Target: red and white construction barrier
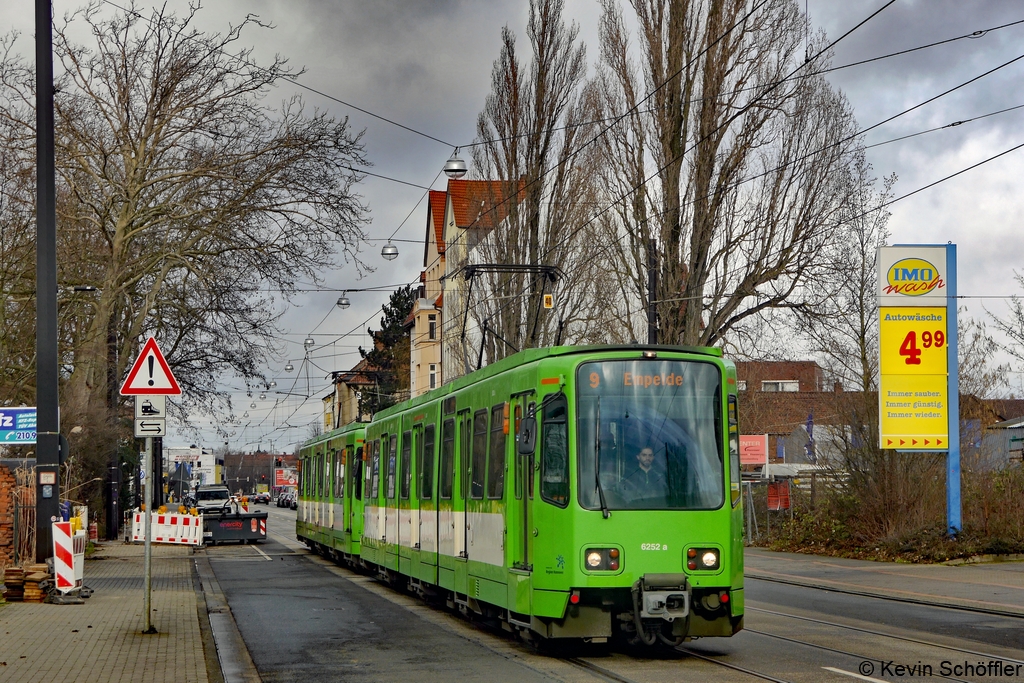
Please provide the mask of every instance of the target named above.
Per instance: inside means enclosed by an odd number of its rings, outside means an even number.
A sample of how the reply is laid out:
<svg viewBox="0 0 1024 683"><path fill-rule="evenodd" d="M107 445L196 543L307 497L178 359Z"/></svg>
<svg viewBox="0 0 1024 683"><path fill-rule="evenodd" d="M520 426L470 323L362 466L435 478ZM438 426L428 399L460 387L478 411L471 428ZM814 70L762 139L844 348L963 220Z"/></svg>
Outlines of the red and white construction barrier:
<svg viewBox="0 0 1024 683"><path fill-rule="evenodd" d="M52 527L52 532L54 555L54 563L55 581L57 589L64 593L73 590L81 585L76 579L75 562L75 549L72 536L72 522L53 522Z"/></svg>
<svg viewBox="0 0 1024 683"><path fill-rule="evenodd" d="M198 516L166 513L162 514L152 514L151 529L152 537L150 542L169 544L200 545L202 541L202 515ZM132 540L136 542L145 542L145 513L136 510L133 515Z"/></svg>

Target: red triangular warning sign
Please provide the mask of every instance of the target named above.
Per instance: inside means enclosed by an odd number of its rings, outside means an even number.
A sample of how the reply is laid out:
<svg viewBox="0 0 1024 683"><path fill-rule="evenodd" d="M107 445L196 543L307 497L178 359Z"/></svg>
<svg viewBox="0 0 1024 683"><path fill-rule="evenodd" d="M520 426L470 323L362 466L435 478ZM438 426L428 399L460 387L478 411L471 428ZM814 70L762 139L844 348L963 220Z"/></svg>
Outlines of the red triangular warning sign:
<svg viewBox="0 0 1024 683"><path fill-rule="evenodd" d="M154 338L150 336L120 389L120 395L180 395L182 392Z"/></svg>

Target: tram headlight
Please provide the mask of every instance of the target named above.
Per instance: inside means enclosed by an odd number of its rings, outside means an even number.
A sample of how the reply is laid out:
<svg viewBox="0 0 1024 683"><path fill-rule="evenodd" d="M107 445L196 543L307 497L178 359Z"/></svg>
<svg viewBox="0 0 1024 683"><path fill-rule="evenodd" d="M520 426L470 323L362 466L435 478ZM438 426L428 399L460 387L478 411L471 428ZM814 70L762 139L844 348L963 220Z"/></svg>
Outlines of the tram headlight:
<svg viewBox="0 0 1024 683"><path fill-rule="evenodd" d="M589 571L618 571L620 567L621 557L621 551L617 548L587 548L584 553L585 568Z"/></svg>
<svg viewBox="0 0 1024 683"><path fill-rule="evenodd" d="M692 547L687 549L684 555L684 561L686 568L690 570L711 571L715 571L719 569L721 565L720 550L713 548L694 548Z"/></svg>

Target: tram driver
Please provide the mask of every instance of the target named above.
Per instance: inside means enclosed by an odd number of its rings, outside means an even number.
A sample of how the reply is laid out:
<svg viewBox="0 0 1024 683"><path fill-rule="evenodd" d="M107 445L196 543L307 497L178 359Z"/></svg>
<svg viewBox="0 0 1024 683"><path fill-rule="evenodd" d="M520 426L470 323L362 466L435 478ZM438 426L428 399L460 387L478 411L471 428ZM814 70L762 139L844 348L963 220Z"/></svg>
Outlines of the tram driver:
<svg viewBox="0 0 1024 683"><path fill-rule="evenodd" d="M631 501L654 498L665 498L668 493L667 483L664 475L653 467L655 457L653 449L646 445L636 454L637 466L630 474L623 479L621 489L625 498Z"/></svg>

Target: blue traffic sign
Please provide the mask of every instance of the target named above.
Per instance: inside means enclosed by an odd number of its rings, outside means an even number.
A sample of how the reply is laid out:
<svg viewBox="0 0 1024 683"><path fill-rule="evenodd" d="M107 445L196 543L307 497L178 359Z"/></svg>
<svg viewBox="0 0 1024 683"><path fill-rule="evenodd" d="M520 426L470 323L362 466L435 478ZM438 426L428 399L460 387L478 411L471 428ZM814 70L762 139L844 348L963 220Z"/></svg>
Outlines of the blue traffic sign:
<svg viewBox="0 0 1024 683"><path fill-rule="evenodd" d="M37 426L37 409L33 407L21 407L17 408L3 407L0 411L0 443L9 444L36 444Z"/></svg>

